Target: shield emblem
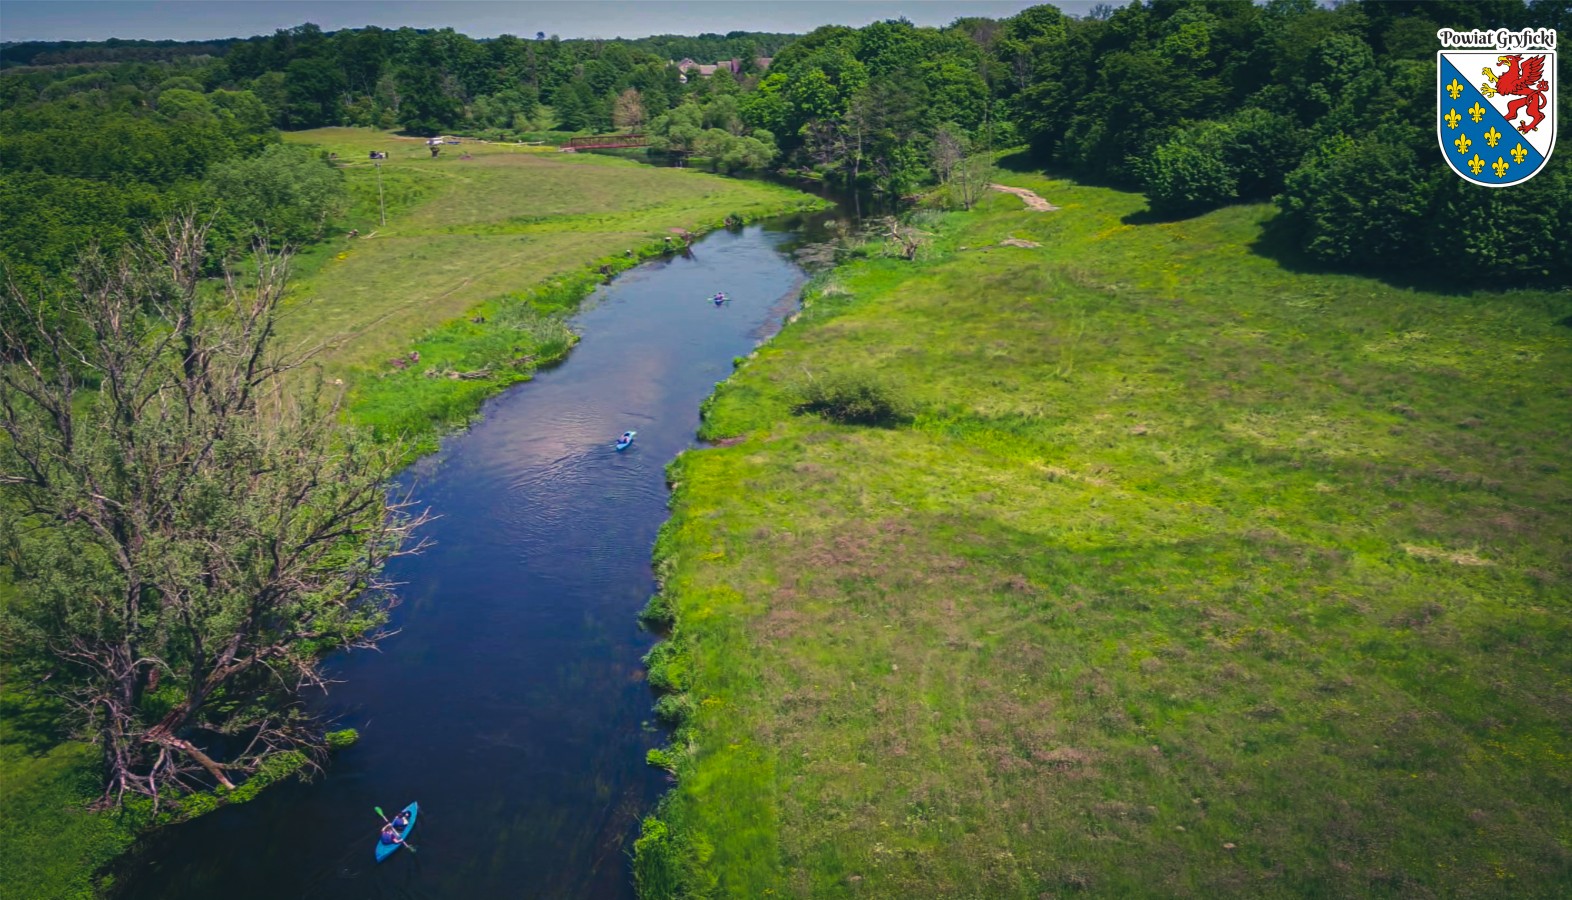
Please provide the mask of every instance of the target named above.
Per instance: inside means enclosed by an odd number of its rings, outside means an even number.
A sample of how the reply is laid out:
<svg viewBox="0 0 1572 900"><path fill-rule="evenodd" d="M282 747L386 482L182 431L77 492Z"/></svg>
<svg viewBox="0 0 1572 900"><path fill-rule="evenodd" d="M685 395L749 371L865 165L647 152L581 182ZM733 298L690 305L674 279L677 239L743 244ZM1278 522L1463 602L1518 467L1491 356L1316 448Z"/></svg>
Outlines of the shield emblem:
<svg viewBox="0 0 1572 900"><path fill-rule="evenodd" d="M1557 127L1556 104L1557 100L1556 55L1553 50L1444 50L1437 52L1438 144L1450 168L1465 180L1486 187L1505 187L1523 183L1542 170L1554 147Z"/></svg>

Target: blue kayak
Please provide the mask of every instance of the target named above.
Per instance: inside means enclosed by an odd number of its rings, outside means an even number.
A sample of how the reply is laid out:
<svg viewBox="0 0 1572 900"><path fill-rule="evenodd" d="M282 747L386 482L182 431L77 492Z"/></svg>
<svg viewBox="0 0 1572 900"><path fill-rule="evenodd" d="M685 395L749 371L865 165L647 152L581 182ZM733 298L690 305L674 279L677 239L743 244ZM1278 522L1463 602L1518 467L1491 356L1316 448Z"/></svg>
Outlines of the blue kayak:
<svg viewBox="0 0 1572 900"><path fill-rule="evenodd" d="M375 860L380 863L402 846L402 842L389 844L382 841L379 833L375 849ZM406 838L413 829L418 812L418 802L412 802L403 810L409 814L409 822L400 834L401 839Z"/></svg>
<svg viewBox="0 0 1572 900"><path fill-rule="evenodd" d="M629 431L624 433L618 440L615 445L615 449L619 451L625 450L633 441L637 431Z"/></svg>

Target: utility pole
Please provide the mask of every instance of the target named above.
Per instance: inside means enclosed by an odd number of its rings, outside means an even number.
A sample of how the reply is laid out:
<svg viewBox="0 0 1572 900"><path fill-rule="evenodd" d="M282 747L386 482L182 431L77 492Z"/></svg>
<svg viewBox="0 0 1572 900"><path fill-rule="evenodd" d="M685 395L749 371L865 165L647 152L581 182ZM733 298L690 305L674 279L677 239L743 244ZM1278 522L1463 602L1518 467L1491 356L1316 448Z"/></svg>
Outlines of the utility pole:
<svg viewBox="0 0 1572 900"><path fill-rule="evenodd" d="M386 226L385 207L383 200L383 192L381 174L381 163L379 159L375 164L377 176L379 195L379 209L382 228Z"/></svg>

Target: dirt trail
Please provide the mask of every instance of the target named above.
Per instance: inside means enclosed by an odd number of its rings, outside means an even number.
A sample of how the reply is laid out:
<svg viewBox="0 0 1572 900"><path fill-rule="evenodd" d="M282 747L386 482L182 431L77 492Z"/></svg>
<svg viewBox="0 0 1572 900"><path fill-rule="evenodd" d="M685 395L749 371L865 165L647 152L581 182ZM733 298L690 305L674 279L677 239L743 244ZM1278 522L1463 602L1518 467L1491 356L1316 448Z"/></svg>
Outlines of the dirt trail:
<svg viewBox="0 0 1572 900"><path fill-rule="evenodd" d="M1029 209L1036 211L1051 211L1059 209L1034 192L1028 189L995 184L990 184L989 187L994 190L1018 196Z"/></svg>

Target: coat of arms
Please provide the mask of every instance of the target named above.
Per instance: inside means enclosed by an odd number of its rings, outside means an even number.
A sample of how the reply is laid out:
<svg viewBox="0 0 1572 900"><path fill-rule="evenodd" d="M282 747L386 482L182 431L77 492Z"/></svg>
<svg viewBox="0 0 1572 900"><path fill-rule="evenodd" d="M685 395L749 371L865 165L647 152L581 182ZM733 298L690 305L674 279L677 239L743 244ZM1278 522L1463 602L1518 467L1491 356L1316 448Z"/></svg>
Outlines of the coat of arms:
<svg viewBox="0 0 1572 900"><path fill-rule="evenodd" d="M1505 187L1523 183L1542 170L1556 144L1556 80L1555 31L1546 29L1455 32L1444 28L1437 34L1445 44L1461 45L1470 49L1443 49L1438 54L1437 69L1439 146L1450 168L1465 180L1485 187Z"/></svg>

